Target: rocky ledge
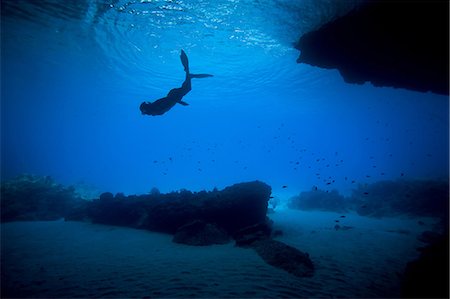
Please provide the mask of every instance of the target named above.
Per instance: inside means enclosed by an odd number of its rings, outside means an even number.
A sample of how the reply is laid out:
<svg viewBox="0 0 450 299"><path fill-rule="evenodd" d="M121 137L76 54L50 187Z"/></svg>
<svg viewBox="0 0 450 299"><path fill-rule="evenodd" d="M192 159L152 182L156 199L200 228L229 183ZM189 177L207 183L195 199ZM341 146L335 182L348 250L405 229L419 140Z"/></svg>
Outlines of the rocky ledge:
<svg viewBox="0 0 450 299"><path fill-rule="evenodd" d="M384 86L402 88L425 92L429 91L440 94L449 95L449 1L391 1L377 0L369 2L346 15L324 25L316 31L310 32L302 36L296 46L301 52L297 62L329 69L338 69L346 82L361 84L368 81L377 86Z"/></svg>

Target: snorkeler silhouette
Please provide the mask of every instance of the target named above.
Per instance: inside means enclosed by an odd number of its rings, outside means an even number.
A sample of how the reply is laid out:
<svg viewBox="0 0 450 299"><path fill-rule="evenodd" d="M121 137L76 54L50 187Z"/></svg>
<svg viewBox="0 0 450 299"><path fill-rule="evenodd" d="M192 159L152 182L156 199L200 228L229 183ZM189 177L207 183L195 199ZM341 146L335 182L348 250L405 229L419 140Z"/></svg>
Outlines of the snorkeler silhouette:
<svg viewBox="0 0 450 299"><path fill-rule="evenodd" d="M191 78L200 78L211 77L214 75L206 74L190 74L189 69L188 57L182 49L180 58L185 70L186 74L185 80L180 88L175 88L170 90L166 97L159 99L152 103L148 102L143 102L140 106L140 110L142 114L147 115L153 115L151 116L161 115L168 111L174 106L178 103L185 106L190 105L181 99L191 90Z"/></svg>

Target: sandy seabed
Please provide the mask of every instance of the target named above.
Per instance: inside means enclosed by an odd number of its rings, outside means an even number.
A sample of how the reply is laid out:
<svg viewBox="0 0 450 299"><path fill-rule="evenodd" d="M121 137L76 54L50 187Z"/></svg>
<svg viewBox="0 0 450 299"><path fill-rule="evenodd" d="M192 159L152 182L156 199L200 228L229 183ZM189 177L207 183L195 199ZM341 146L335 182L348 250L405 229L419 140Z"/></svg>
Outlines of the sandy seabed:
<svg viewBox="0 0 450 299"><path fill-rule="evenodd" d="M416 248L423 245L415 238L432 224L432 219L421 219L426 225L419 225L416 219L398 219L394 218L374 219L347 213L345 218L340 218L341 214L322 212L307 212L285 209L269 215L275 224L275 229L281 229L284 234L277 239L310 254L316 268L314 276L310 278L300 278L266 264L253 250L235 247L233 243L203 247L196 247L172 243L172 236L148 231L78 222L17 222L1 224L1 277L2 297L47 298L88 298L99 297L122 298L181 298L192 297L215 298L271 298L275 297L296 298L375 298L398 297L400 293L400 280L407 262L419 256ZM335 230L336 220L340 220L339 224L354 227L348 230Z"/></svg>

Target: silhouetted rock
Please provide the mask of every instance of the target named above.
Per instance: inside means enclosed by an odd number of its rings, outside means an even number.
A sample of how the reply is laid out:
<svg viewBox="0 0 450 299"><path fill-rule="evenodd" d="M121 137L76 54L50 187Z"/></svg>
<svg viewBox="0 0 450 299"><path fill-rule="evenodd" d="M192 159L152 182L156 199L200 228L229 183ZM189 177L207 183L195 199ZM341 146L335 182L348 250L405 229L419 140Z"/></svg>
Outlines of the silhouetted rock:
<svg viewBox="0 0 450 299"><path fill-rule="evenodd" d="M431 245L421 249L422 253L418 259L407 264L402 284L402 296L406 298L449 298L449 242L448 231L447 234L434 241Z"/></svg>
<svg viewBox="0 0 450 299"><path fill-rule="evenodd" d="M326 24L317 30L303 35L296 46L301 52L297 62L329 69L338 69L346 82L360 84L369 81L376 86L397 87L420 91L430 91L441 94L449 94L449 27L449 1L382 1L367 1L367 4L354 10L347 15Z"/></svg>
<svg viewBox="0 0 450 299"><path fill-rule="evenodd" d="M268 264L286 271L298 277L311 277L314 273L314 266L308 254L301 251L295 248L278 241L271 239L263 239L253 243L251 247L255 250L262 259Z"/></svg>
<svg viewBox="0 0 450 299"><path fill-rule="evenodd" d="M200 220L196 220L180 227L175 233L173 240L173 242L178 243L189 245L199 246L203 246L217 244L225 244L229 242L230 238L228 234L224 231L215 225L210 223L206 223Z"/></svg>
<svg viewBox="0 0 450 299"><path fill-rule="evenodd" d="M448 219L449 199L449 188L448 181L416 180L399 180L395 181L381 181L366 185L361 185L352 192L351 201L357 213L363 216L379 217L405 215L414 216L437 217L444 219Z"/></svg>
<svg viewBox="0 0 450 299"><path fill-rule="evenodd" d="M271 191L270 186L261 182L256 182L241 183L228 187L221 191L214 190L209 192L203 191L194 193L186 190L164 194L154 192L148 195L132 196L116 196L112 198L110 194L102 194L99 199L93 201L89 206L86 213L93 222L98 223L133 227L174 234L182 226L195 220L199 220L208 223L213 223L232 236L240 229L266 220L267 205Z"/></svg>
<svg viewBox="0 0 450 299"><path fill-rule="evenodd" d="M266 220L266 221L250 226L244 228L236 232L234 237L236 241L236 246L243 247L247 247L251 246L254 242L265 239L270 238L272 230L272 226L270 220Z"/></svg>

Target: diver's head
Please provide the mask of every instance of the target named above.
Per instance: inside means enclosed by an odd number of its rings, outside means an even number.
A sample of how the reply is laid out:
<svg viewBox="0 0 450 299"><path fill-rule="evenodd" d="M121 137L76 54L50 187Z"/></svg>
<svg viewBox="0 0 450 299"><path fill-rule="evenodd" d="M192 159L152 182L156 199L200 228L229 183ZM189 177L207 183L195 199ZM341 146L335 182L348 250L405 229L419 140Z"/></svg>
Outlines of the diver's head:
<svg viewBox="0 0 450 299"><path fill-rule="evenodd" d="M141 102L140 109L140 110L143 115L148 114L150 114L148 110L150 109L148 109L149 107L151 105L145 102L143 102L142 104Z"/></svg>

